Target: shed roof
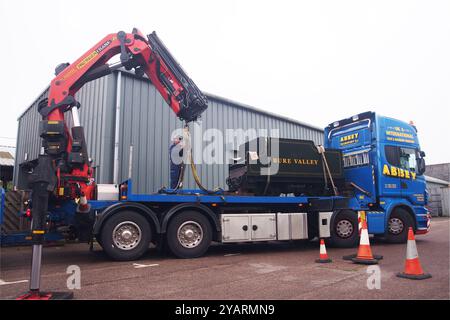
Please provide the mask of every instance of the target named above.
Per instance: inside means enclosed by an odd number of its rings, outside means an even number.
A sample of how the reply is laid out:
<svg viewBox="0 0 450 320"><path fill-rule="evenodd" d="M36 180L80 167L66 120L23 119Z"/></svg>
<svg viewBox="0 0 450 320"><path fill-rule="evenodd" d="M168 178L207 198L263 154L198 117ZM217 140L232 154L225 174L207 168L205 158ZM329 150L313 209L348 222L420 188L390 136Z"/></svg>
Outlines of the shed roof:
<svg viewBox="0 0 450 320"><path fill-rule="evenodd" d="M438 184L445 186L450 186L450 182L436 178L428 176L425 176L426 183L427 182Z"/></svg>

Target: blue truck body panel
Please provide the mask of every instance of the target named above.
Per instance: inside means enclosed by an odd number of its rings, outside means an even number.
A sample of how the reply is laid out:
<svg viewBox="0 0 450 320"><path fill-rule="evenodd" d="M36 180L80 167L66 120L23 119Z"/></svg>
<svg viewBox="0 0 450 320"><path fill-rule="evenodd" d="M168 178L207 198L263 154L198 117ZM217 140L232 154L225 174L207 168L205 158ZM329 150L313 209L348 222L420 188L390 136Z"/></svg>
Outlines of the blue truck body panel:
<svg viewBox="0 0 450 320"><path fill-rule="evenodd" d="M4 223L3 222L4 217L5 201L5 190L2 188L0 188L0 224Z"/></svg>
<svg viewBox="0 0 450 320"><path fill-rule="evenodd" d="M382 234L385 232L386 228L386 216L384 212L382 211L368 211L367 214L368 228L368 232L371 234Z"/></svg>
<svg viewBox="0 0 450 320"><path fill-rule="evenodd" d="M345 199L347 198L338 196L332 197L312 197L300 196L296 197L292 196L249 196L227 195L223 192L218 192L211 194L209 194L201 190L179 190L174 193L170 190L167 190L168 193L146 194L133 194L133 185L131 180L128 180L127 185L128 183L127 201L136 202L167 203L185 203L218 204L222 203L233 204L253 204L257 205L262 204L309 204L311 200L329 200L333 201Z"/></svg>
<svg viewBox="0 0 450 320"><path fill-rule="evenodd" d="M3 235L1 237L1 241L0 239L1 246L14 246L27 245L31 244L30 233L31 232L16 232L11 234ZM48 243L49 242L53 242L60 241L65 239L63 235L61 233L57 232L49 232L44 235L44 241Z"/></svg>

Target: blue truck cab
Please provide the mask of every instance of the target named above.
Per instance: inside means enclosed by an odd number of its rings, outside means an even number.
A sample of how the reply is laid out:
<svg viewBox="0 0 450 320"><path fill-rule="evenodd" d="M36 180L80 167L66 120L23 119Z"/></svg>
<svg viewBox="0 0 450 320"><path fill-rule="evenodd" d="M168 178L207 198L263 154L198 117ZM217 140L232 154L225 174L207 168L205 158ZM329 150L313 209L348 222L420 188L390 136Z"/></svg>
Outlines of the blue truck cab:
<svg viewBox="0 0 450 320"><path fill-rule="evenodd" d="M406 241L408 227L413 227L416 234L423 234L428 232L430 227L430 215L426 207L428 199L424 175L425 169L424 153L420 147L416 127L412 124L379 115L373 112L365 112L349 118L334 122L325 128L324 147L342 150L346 183L352 194L354 210L365 210L367 214L367 220L369 233L383 236L390 242L397 243Z"/></svg>

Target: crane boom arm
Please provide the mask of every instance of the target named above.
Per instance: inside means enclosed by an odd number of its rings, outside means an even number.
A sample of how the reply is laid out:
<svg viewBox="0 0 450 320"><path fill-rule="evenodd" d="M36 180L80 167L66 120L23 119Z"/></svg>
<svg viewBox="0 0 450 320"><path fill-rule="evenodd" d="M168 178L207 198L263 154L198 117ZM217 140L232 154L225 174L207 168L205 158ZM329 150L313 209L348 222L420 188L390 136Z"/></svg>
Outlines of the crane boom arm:
<svg viewBox="0 0 450 320"><path fill-rule="evenodd" d="M30 185L37 185L39 181L47 183L47 189L57 199L78 199L82 196L92 200L95 196L95 187L94 174L88 157L84 131L81 125L78 113L79 104L74 97L77 91L86 83L109 74L118 69L134 70L137 76L147 76L166 102L178 117L186 122L195 121L207 107L208 102L206 97L186 74L154 32L146 37L139 30L135 29L130 33L120 32L107 35L72 64L60 64L55 70L56 77L51 81L48 98L43 100L39 103L38 110L41 114L40 132L44 154L39 157L38 166L30 178ZM68 110L72 113L73 126L69 129L65 121L65 114ZM108 64L109 60L116 55L120 55L120 62Z"/></svg>
<svg viewBox="0 0 450 320"><path fill-rule="evenodd" d="M179 118L188 122L196 120L207 107L207 99L178 64L158 37L155 32L147 36L147 40L136 28L131 33L120 32L116 34L110 34L105 37L72 64L61 64L56 69L56 76L51 82L47 107L41 113L50 120L61 120L66 108L72 104L74 95L85 83L106 75L123 66L128 70L134 69L139 76L145 73L167 103ZM106 64L111 58L120 53L120 64L110 65Z"/></svg>

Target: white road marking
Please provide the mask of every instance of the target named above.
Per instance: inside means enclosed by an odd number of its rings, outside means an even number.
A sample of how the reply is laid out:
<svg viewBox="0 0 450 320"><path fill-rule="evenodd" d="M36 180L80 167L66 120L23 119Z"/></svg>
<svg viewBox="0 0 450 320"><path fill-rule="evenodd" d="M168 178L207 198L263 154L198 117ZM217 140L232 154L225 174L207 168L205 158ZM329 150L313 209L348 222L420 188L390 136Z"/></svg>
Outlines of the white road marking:
<svg viewBox="0 0 450 320"><path fill-rule="evenodd" d="M7 285L22 283L24 283L28 282L28 280L24 280L14 281L8 282L1 279L0 280L0 286Z"/></svg>
<svg viewBox="0 0 450 320"><path fill-rule="evenodd" d="M153 264L147 265L143 264L133 263L134 268L138 269L139 268L143 268L152 267L159 266L159 264Z"/></svg>
<svg viewBox="0 0 450 320"><path fill-rule="evenodd" d="M233 253L231 254L225 254L224 257L232 256L236 256L242 254L240 253Z"/></svg>

